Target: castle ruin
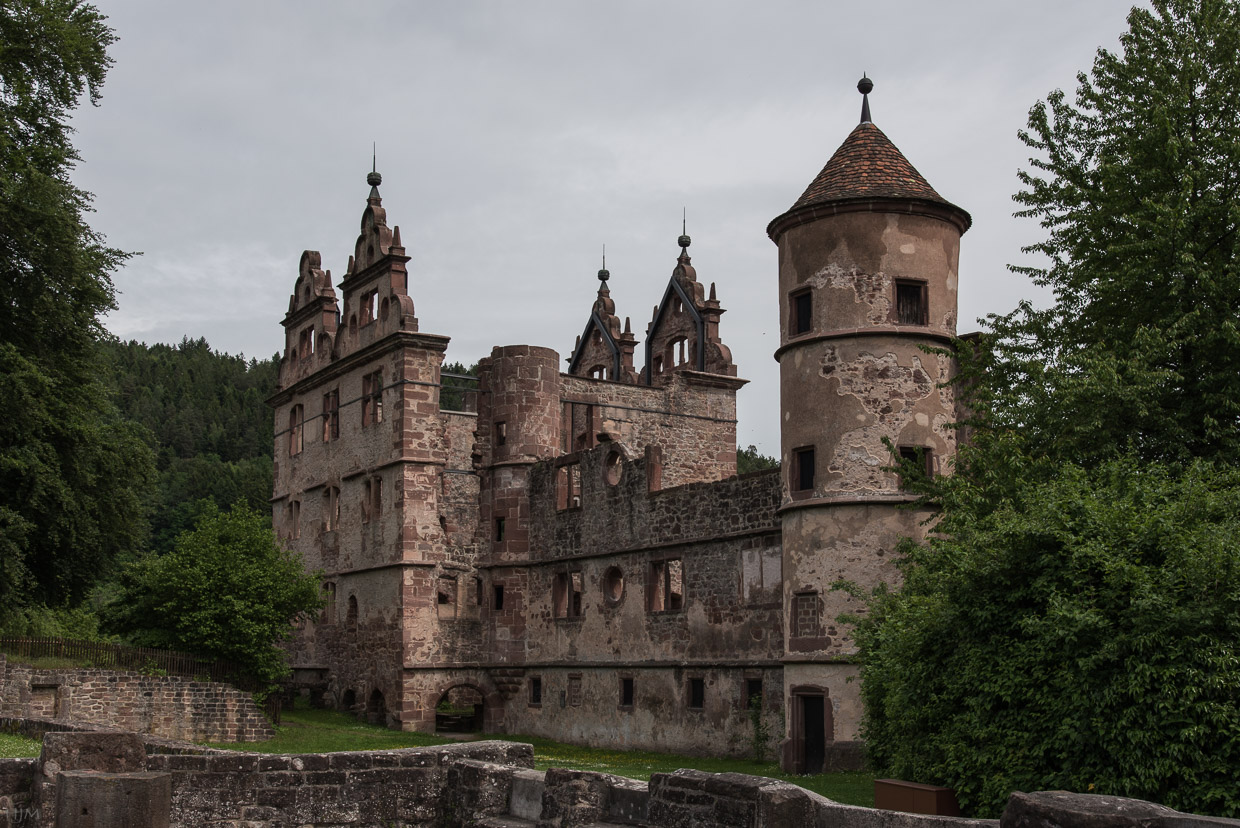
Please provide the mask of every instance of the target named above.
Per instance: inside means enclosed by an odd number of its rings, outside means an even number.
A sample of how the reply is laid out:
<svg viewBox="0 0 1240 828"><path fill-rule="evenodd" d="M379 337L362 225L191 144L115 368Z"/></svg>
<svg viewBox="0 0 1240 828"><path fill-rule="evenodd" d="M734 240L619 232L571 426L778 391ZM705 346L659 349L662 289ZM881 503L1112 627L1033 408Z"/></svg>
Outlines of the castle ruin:
<svg viewBox="0 0 1240 828"><path fill-rule="evenodd" d="M781 469L736 476L736 393L744 384L721 337L722 304L691 265L688 235L642 341L643 366L634 366L639 342L611 299L606 269L582 334L566 361L553 349L526 345L497 347L478 366L475 411L441 408L446 337L419 331L399 228L389 226L374 171L355 249L337 285L315 251L304 252L285 319L286 343L273 403L276 420L274 526L311 569L322 570L327 605L320 618L299 630L290 652L295 682L335 706L405 730L435 731L439 704L473 711L486 732L529 734L573 742L707 754L744 755L754 747L753 704L786 770L808 773L857 763L860 707L855 644L837 617L862 605L832 585L844 579L865 588L898 578L892 554L900 537L923 538L925 513L910 509L886 442L940 474L955 451L954 360L923 348L949 349L956 333L957 252L971 218L936 192L870 119L867 101L860 122L793 206L767 227L779 251L777 299L780 307Z"/></svg>

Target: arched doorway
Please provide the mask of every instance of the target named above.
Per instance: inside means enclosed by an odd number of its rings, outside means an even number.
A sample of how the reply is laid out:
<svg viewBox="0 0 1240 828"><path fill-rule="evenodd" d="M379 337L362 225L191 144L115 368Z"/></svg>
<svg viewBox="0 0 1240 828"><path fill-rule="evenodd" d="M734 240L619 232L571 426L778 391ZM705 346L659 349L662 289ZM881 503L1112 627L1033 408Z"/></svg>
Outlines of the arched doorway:
<svg viewBox="0 0 1240 828"><path fill-rule="evenodd" d="M436 732L455 733L468 733L479 732L483 729L484 717L484 698L480 689L472 685L461 685L447 689L441 696L436 705Z"/></svg>
<svg viewBox="0 0 1240 828"><path fill-rule="evenodd" d="M368 723L376 725L387 726L387 711L383 694L377 687L372 692L368 700L366 708L366 718Z"/></svg>
<svg viewBox="0 0 1240 828"><path fill-rule="evenodd" d="M341 697L339 708L342 712L356 713L356 695L354 689L345 689Z"/></svg>

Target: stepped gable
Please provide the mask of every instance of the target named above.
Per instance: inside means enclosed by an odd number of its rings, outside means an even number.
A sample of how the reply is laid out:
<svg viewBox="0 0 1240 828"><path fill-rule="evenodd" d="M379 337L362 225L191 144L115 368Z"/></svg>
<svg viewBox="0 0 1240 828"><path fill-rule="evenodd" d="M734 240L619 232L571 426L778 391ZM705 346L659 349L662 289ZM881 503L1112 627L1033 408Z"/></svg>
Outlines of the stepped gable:
<svg viewBox="0 0 1240 828"><path fill-rule="evenodd" d="M918 199L948 204L913 166L878 127L870 122L862 122L854 129L793 206L792 210L805 206L850 199L877 198Z"/></svg>

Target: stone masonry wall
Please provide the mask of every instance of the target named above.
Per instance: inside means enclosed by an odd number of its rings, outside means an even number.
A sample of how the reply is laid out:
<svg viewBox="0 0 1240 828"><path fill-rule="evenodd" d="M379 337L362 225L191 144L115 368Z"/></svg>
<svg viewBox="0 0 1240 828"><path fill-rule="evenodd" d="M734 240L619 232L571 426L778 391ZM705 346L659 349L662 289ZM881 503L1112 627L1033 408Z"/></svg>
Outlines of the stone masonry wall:
<svg viewBox="0 0 1240 828"><path fill-rule="evenodd" d="M273 729L250 695L224 683L199 681L178 677L145 676L139 673L91 669L35 669L25 665L9 663L0 690L0 715L96 723L157 736L188 741L262 741L274 737Z"/></svg>

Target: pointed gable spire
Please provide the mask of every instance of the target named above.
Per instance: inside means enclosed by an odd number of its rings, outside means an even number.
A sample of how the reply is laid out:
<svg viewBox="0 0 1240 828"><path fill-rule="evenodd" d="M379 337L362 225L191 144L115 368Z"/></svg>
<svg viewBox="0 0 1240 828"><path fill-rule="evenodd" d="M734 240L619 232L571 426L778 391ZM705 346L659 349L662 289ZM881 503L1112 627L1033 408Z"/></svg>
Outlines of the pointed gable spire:
<svg viewBox="0 0 1240 828"><path fill-rule="evenodd" d="M579 335L572 353L567 360L569 374L632 384L636 382L637 376L633 366L633 357L636 341L628 327L622 332L608 285L610 274L606 266L605 245L603 245L602 267L597 273L599 284L597 295L583 333Z"/></svg>

